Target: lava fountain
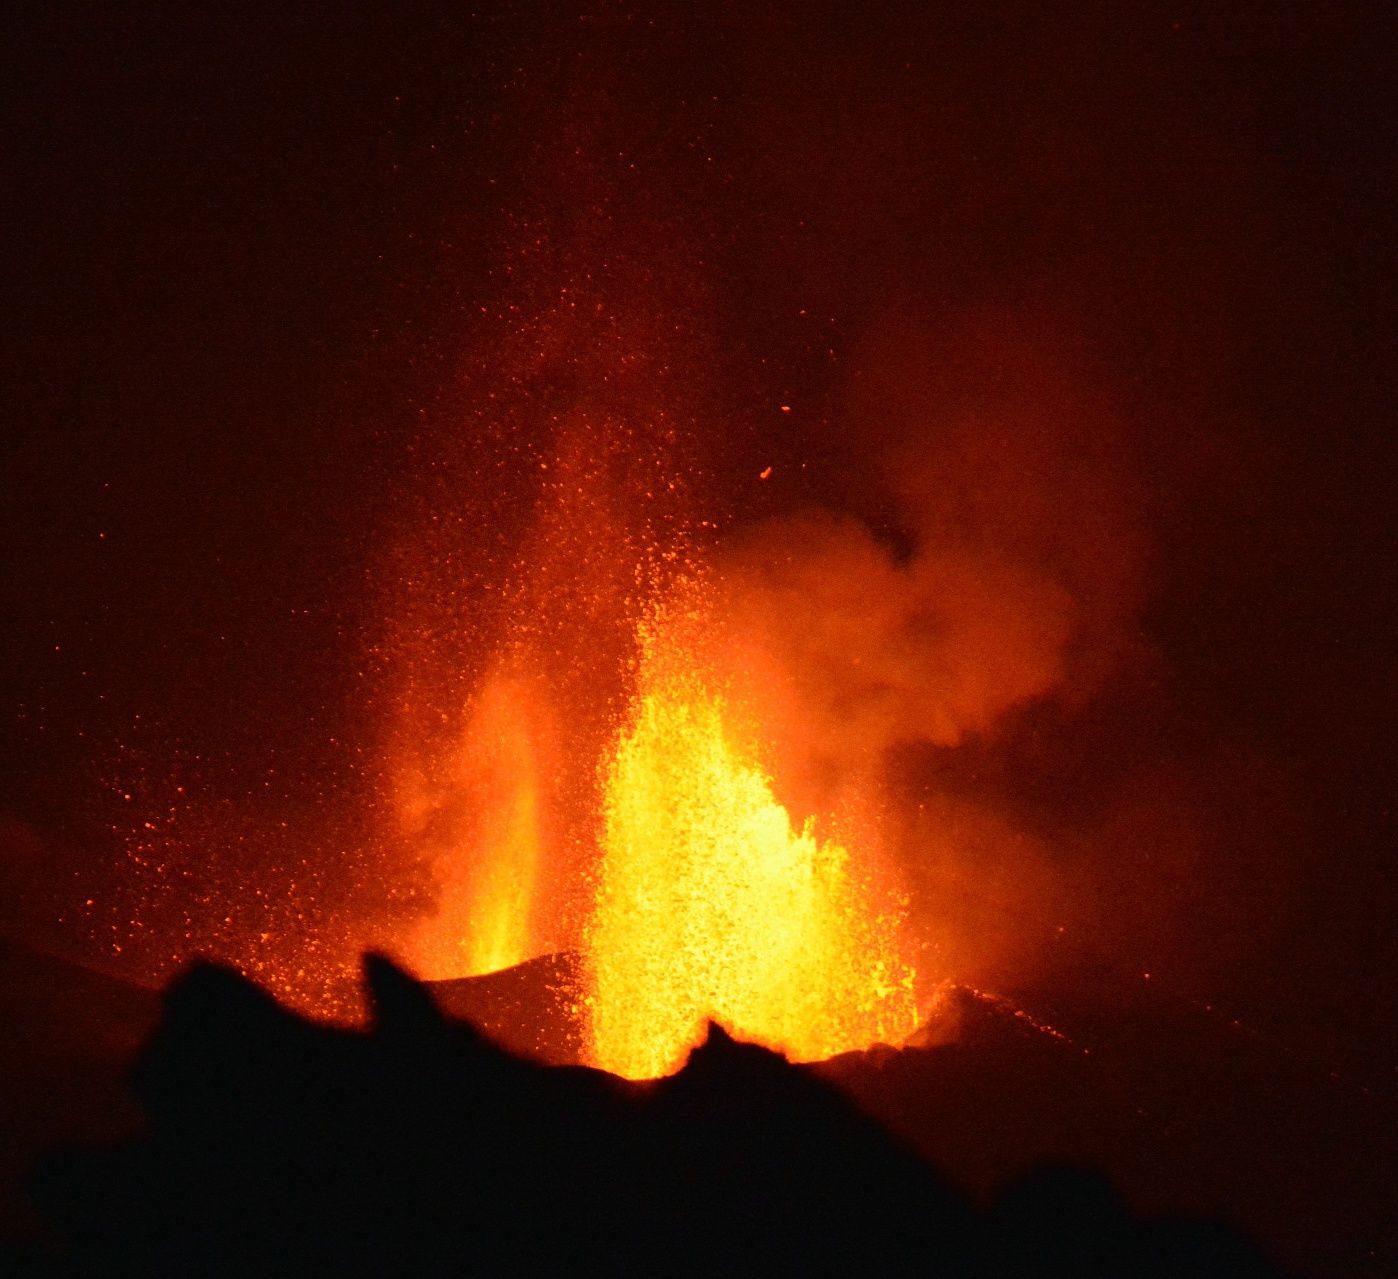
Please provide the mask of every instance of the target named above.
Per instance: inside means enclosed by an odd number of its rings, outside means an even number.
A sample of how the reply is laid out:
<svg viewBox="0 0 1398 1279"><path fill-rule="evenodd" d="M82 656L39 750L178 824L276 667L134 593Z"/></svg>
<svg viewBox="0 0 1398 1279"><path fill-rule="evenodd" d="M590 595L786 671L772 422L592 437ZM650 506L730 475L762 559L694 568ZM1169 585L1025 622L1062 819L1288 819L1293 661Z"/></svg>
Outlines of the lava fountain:
<svg viewBox="0 0 1398 1279"><path fill-rule="evenodd" d="M554 735L545 697L525 676L497 668L489 674L471 701L463 733L449 753L443 776L430 788L419 776L400 786L400 818L409 836L429 850L437 892L436 910L422 921L406 944L416 970L431 978L483 974L508 967L532 957L534 892L549 828L545 799Z"/></svg>
<svg viewBox="0 0 1398 1279"><path fill-rule="evenodd" d="M818 837L813 820L798 826L775 796L755 718L739 702L733 682L722 680L694 642L702 627L702 610L657 608L641 628L636 687L628 720L602 770L602 831L594 910L586 935L587 1015L594 1063L624 1077L655 1077L677 1068L711 1017L734 1033L808 1061L881 1041L899 1042L916 1028L915 971L902 955L902 903L880 883L876 859L854 857L844 843Z"/></svg>

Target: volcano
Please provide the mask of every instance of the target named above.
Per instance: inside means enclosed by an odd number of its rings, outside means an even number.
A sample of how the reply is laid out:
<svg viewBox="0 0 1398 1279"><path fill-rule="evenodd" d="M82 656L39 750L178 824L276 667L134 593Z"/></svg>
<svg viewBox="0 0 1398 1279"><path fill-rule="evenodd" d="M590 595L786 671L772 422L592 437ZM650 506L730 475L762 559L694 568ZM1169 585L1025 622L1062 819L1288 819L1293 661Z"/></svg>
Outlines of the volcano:
<svg viewBox="0 0 1398 1279"><path fill-rule="evenodd" d="M356 5L342 13L54 0L5 12L5 428L0 437L0 956L5 1186L21 1264L181 1254L187 1271L217 1268L194 1224L217 1218L229 1269L271 1269L253 1237L295 1239L308 1268L358 1240L363 1264L428 1255L463 1203L525 1269L577 1249L654 1273L660 1251L742 1270L732 1230L791 1259L960 1256L972 1270L1028 1264L985 1241L1099 1238L1106 1252L1053 1254L1070 1274L1212 1240L1239 1266L1237 1228L1275 1265L1339 1278L1397 1271L1384 1197L1394 1157L1393 718L1388 701L1398 610L1394 565L1392 79L1383 6L1049 5L530 3ZM403 1172L394 1214L346 1175L367 1161ZM518 1155L480 1097L493 1094L520 1131ZM649 1243L621 1206L634 1196L654 1211Z"/></svg>

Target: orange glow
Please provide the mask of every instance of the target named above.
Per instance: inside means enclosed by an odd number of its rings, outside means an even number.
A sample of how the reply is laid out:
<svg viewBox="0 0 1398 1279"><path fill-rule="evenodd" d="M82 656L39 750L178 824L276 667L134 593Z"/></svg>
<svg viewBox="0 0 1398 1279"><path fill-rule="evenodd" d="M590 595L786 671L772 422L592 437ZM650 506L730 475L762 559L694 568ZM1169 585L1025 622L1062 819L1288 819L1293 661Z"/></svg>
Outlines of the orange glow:
<svg viewBox="0 0 1398 1279"><path fill-rule="evenodd" d="M735 1033L808 1061L881 1041L900 1041L915 1029L914 970L900 955L901 911L891 897L880 897L872 871L840 843L818 839L810 822L798 830L775 797L753 734L728 693L682 636L697 619L661 615L642 628L638 684L629 719L604 769L602 856L588 944L588 1012L593 1059L605 1069L632 1078L654 1077L677 1068L711 1016Z"/></svg>
<svg viewBox="0 0 1398 1279"><path fill-rule="evenodd" d="M449 771L436 792L405 805L407 820L433 852L432 867L438 887L437 912L422 923L408 944L407 954L418 972L430 978L476 975L508 967L531 957L533 903L545 837L544 770L552 739L542 700L522 677L497 673L488 678L476 697Z"/></svg>

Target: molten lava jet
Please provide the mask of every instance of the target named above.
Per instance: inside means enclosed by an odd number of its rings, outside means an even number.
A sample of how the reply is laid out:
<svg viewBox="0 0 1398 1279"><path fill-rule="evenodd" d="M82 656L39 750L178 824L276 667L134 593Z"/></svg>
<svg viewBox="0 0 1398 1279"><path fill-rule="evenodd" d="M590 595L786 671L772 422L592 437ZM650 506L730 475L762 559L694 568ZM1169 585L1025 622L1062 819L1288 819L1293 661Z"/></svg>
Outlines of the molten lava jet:
<svg viewBox="0 0 1398 1279"><path fill-rule="evenodd" d="M591 1051L595 1063L624 1077L651 1078L677 1069L711 1017L738 1035L807 1061L883 1041L901 1041L915 1029L914 969L900 951L902 914L898 901L878 884L877 865L855 858L844 844L819 838L810 819L798 828L775 797L752 720L690 642L700 619L661 609L641 628L637 683L631 714L603 771L602 845L593 916L586 937L587 998Z"/></svg>
<svg viewBox="0 0 1398 1279"><path fill-rule="evenodd" d="M436 911L423 921L406 945L417 970L429 979L495 972L533 957L531 924L536 884L546 839L547 818L542 793L551 755L553 733L545 700L526 678L496 670L484 682L472 701L464 730L435 789L418 777L400 787L401 819L410 837L430 848L438 895Z"/></svg>

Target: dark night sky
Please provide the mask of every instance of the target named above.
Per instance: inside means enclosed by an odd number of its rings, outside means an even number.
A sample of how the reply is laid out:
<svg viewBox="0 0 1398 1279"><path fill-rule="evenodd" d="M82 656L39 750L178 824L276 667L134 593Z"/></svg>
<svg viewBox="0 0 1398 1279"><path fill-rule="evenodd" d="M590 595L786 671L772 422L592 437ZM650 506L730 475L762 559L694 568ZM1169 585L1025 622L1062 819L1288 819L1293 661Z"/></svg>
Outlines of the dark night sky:
<svg viewBox="0 0 1398 1279"><path fill-rule="evenodd" d="M1391 70L1378 5L1062 5L957 5L921 18L908 6L698 6L601 6L594 14L542 5L283 6L53 3L16 6L5 20L5 395L0 747L7 880L15 926L64 946L48 917L110 863L107 778L122 760L196 759L231 802L287 815L333 802L356 813L354 762L368 748L364 689L386 543L410 506L425 440L461 428L464 367L521 226L570 227L580 216L556 162L575 138L610 191L621 238L631 216L675 226L686 268L702 279L717 365L704 395L725 425L704 443L714 506L741 517L740 481L783 450L812 458L812 499L881 520L876 489L859 476L860 436L764 418L754 404L839 398L824 351L853 363L891 313L928 325L973 310L1068 332L1119 404L1150 552L1138 629L1155 660L1134 682L1079 713L1013 725L977 758L944 763L951 786L1005 788L1024 823L1053 839L1128 783L1170 767L1210 831L1213 862L1196 870L1205 926L1241 937L1206 940L1192 989L1216 989L1249 1019L1391 1080L1392 1063L1393 273ZM818 334L792 317L803 309L838 321Z"/></svg>

